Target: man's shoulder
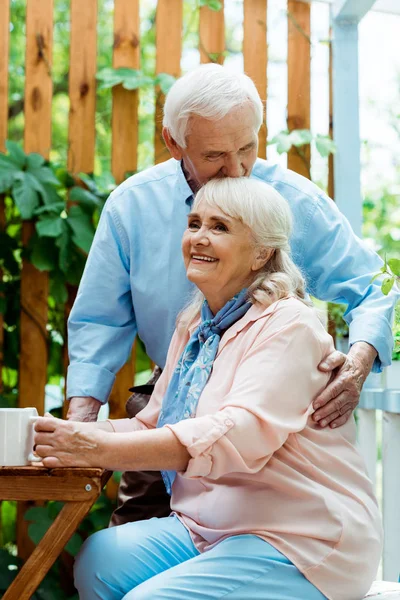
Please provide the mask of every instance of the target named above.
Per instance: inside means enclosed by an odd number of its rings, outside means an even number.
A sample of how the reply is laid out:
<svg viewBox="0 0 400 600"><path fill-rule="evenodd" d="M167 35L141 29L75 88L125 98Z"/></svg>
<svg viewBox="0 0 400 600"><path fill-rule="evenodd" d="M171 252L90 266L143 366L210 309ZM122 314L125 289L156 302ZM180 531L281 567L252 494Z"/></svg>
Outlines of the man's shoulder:
<svg viewBox="0 0 400 600"><path fill-rule="evenodd" d="M119 198L127 193L132 192L140 193L141 189L145 194L150 185L154 193L154 186L158 184L158 183L163 186L170 180L172 185L174 183L177 177L177 162L173 159L169 160L153 166L136 173L128 178L113 191L110 197L115 198Z"/></svg>
<svg viewBox="0 0 400 600"><path fill-rule="evenodd" d="M253 168L251 176L257 179L264 181L273 187L292 204L300 200L303 202L308 199L313 204L317 203L325 193L316 185L308 179L289 169L284 168L277 164L263 159L258 158Z"/></svg>

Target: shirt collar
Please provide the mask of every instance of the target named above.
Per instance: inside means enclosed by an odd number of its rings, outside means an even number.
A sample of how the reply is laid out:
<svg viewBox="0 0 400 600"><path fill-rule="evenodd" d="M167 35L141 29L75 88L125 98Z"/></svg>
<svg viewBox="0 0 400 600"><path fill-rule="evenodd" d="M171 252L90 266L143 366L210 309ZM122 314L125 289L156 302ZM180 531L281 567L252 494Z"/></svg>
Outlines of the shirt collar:
<svg viewBox="0 0 400 600"><path fill-rule="evenodd" d="M183 172L181 163L180 161L176 161L177 176L179 193L186 203L190 208L193 201L194 194L189 185Z"/></svg>

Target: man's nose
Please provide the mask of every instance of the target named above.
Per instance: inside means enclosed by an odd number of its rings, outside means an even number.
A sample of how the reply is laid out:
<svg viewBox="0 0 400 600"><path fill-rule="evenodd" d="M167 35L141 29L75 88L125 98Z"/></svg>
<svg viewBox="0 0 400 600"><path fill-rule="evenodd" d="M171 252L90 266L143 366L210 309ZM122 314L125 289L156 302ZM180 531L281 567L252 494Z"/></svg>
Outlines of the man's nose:
<svg viewBox="0 0 400 600"><path fill-rule="evenodd" d="M245 170L241 162L240 157L237 156L227 157L223 169L223 173L225 177L243 177Z"/></svg>

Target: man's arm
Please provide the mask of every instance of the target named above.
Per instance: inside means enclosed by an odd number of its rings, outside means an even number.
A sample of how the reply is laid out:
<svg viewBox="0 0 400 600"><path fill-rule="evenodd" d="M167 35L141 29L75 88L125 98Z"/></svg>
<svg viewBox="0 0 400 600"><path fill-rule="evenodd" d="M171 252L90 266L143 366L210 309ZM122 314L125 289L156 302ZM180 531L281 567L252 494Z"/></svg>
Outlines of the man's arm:
<svg viewBox="0 0 400 600"><path fill-rule="evenodd" d="M379 282L371 282L372 277L381 267L383 263L378 255L372 251L358 238L354 234L348 222L329 198L320 195L315 205L314 213L309 225L305 238L303 258L303 266L310 292L320 299L347 304L345 319L349 325L350 335L350 349L346 358L338 352L334 354L319 367L323 370L333 372L333 378L325 391L315 400L314 407L316 411L313 418L323 426L337 427L345 423L358 403L362 386L371 369L379 372L385 366L390 365L393 342L391 326L396 298L396 293L386 296L382 295Z"/></svg>
<svg viewBox="0 0 400 600"><path fill-rule="evenodd" d="M115 208L115 197L110 197L106 204L91 248L75 302L68 321L68 343L70 363L67 376L67 398L73 398L67 418L75 420L95 419L101 404L107 401L115 379L115 375L128 358L137 330L131 294L129 252L128 240Z"/></svg>
<svg viewBox="0 0 400 600"><path fill-rule="evenodd" d="M72 397L69 401L68 411L66 416L67 420L77 421L84 422L92 422L96 421L99 411L101 407L101 403L94 398L88 397Z"/></svg>

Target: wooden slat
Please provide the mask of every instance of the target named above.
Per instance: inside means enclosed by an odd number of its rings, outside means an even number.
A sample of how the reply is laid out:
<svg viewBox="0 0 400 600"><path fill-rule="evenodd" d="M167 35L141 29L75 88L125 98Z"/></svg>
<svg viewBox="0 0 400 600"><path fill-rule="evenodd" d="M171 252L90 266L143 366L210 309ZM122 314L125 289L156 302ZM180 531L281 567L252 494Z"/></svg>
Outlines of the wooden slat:
<svg viewBox="0 0 400 600"><path fill-rule="evenodd" d="M0 152L4 151L5 149L4 143L7 138L8 123L7 119L8 111L8 71L9 49L9 33L10 11L10 0L3 0L0 4Z"/></svg>
<svg viewBox="0 0 400 600"><path fill-rule="evenodd" d="M70 109L69 118L69 133L68 170L73 173L83 172L89 173L94 171L95 131L96 67L97 43L97 0L71 0L71 32L70 55L69 82Z"/></svg>
<svg viewBox="0 0 400 600"><path fill-rule="evenodd" d="M83 3L76 0L71 0L71 23L69 81L69 90L70 104L69 119L68 170L75 175L81 172L90 173L94 171L95 141L95 118L97 51L97 0L87 0ZM65 323L66 325L77 292L75 286L68 286L68 297L65 308ZM68 347L66 326L65 327L63 358L65 374L68 366ZM63 404L63 416L65 417L68 408L67 404Z"/></svg>
<svg viewBox="0 0 400 600"><path fill-rule="evenodd" d="M127 171L137 171L138 119L138 91L125 90L122 86L117 86L113 91L112 142L112 172L118 184L123 180ZM114 35L113 68L125 67L138 69L140 65L139 42L139 0L115 0L114 11ZM122 368L118 374L109 399L110 414L113 418L126 417L125 404L129 396L129 389L134 383L134 347L129 361Z"/></svg>
<svg viewBox="0 0 400 600"><path fill-rule="evenodd" d="M288 129L310 129L310 4L306 2L299 2L295 0L288 0ZM310 147L306 145L298 149L292 149L288 155L288 167L306 177L310 177Z"/></svg>
<svg viewBox="0 0 400 600"><path fill-rule="evenodd" d="M222 64L224 60L225 42L225 36L224 13L223 2L221 2L222 8L218 11L214 11L205 6L200 9L199 35L200 57L201 63L206 63L213 62Z"/></svg>
<svg viewBox="0 0 400 600"><path fill-rule="evenodd" d="M3 596L3 600L29 600L57 558L68 541L76 530L83 519L88 513L96 498L96 496L85 502L69 502L65 504L48 530L18 575Z"/></svg>
<svg viewBox="0 0 400 600"><path fill-rule="evenodd" d="M182 48L182 34L183 4L182 0L158 0L156 16L156 73L167 73L176 77L180 77L180 63ZM165 98L159 89L156 92L155 129L154 151L155 153L155 164L159 163L170 158L169 152L165 146L162 137L162 130L163 108Z"/></svg>
<svg viewBox="0 0 400 600"><path fill-rule="evenodd" d="M243 42L244 68L245 73L251 77L255 84L262 100L264 107L266 106L267 92L267 42L266 38L267 32L267 0L244 0L244 38ZM262 158L266 158L267 129L266 123L265 112L262 125L259 132L259 145L258 156Z"/></svg>
<svg viewBox="0 0 400 600"><path fill-rule="evenodd" d="M27 5L26 30L26 73L25 96L25 130L24 143L26 152L37 152L48 158L51 144L51 116L52 82L51 74L52 50L53 0L30 0ZM44 412L44 388L47 377L47 349L46 338L48 282L47 274L39 272L24 260L22 272L21 285L22 310L21 315L21 345L19 387L19 403L21 407L36 406L40 414ZM25 223L23 229L23 244L27 244L34 230L33 223Z"/></svg>
<svg viewBox="0 0 400 600"><path fill-rule="evenodd" d="M0 4L0 152L5 151L5 141L7 137L8 125L8 71L9 49L9 31L10 9L10 0L3 0ZM2 377L4 335L3 322L4 322L2 314L0 314L0 394L3 388ZM0 194L0 231L5 230L5 220L4 199ZM2 279L3 273L0 269L0 282Z"/></svg>
<svg viewBox="0 0 400 600"><path fill-rule="evenodd" d="M25 116L24 148L26 152L38 152L48 159L51 145L51 119L52 79L51 75L53 27L53 0L28 0L26 16L26 45ZM21 338L19 370L19 407L35 406L39 413L43 415L45 386L47 379L47 362L48 358L47 339L48 291L48 275L36 269L24 259L21 276L21 316L20 320ZM34 547L27 534L27 522L22 518L27 506L21 503L18 507L17 528L17 543L19 555L24 559L28 557ZM23 224L22 241L25 247L34 231L34 223L28 222Z"/></svg>
<svg viewBox="0 0 400 600"><path fill-rule="evenodd" d="M137 167L138 121L138 103L139 99L137 90L133 91L126 90L120 85L113 89L112 142L112 172L118 184L123 180L127 171L135 171ZM114 37L113 68L125 67L139 69L139 33L140 29L139 22L139 0L115 0L114 15Z"/></svg>
<svg viewBox="0 0 400 600"><path fill-rule="evenodd" d="M48 476L44 475L33 478L30 482L26 478L8 477L1 477L0 481L1 487L0 496L1 500L8 500L29 501L34 499L36 501L46 501L50 500L61 501L83 501L99 495L101 490L99 484L96 479L85 477L67 477L49 480ZM90 491L86 491L85 486L90 486Z"/></svg>

